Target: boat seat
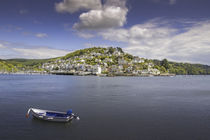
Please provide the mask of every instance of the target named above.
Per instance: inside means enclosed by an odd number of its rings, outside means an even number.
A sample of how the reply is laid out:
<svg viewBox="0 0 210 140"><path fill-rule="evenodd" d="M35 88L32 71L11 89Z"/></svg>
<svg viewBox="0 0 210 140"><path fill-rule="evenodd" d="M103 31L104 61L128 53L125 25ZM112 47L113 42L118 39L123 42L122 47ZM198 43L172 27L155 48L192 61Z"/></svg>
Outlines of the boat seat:
<svg viewBox="0 0 210 140"><path fill-rule="evenodd" d="M46 112L46 116L55 117L68 117L70 115L60 113L50 112Z"/></svg>

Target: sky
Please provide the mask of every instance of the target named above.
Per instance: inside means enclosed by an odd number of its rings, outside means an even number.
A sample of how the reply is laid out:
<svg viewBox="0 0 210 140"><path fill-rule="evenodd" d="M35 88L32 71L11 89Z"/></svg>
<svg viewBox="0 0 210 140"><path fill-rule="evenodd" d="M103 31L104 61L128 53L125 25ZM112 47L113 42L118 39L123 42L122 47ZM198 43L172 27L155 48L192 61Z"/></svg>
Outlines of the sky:
<svg viewBox="0 0 210 140"><path fill-rule="evenodd" d="M210 64L210 0L0 0L0 59L21 58L39 59L56 57L64 55L75 50L96 46L105 47L121 47L124 51L133 55L150 59L162 59L166 58L171 61Z"/></svg>

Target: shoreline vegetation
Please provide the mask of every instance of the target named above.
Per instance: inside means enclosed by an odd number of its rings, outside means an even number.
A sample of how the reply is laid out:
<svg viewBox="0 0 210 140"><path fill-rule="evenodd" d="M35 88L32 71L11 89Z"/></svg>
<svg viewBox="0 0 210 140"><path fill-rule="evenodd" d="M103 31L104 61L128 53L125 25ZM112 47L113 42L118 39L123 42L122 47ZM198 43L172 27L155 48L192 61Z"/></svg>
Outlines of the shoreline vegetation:
<svg viewBox="0 0 210 140"><path fill-rule="evenodd" d="M45 74L68 75L75 75L84 76L88 75L107 76L111 77L116 76L164 76L187 75L210 75L210 66L206 65L198 64L183 63L171 62L166 59L160 60L155 60L143 58L126 53L119 47L115 48L111 47L106 48L96 47L88 48L75 51L66 55L62 57L47 59L12 59L0 60L0 74Z"/></svg>

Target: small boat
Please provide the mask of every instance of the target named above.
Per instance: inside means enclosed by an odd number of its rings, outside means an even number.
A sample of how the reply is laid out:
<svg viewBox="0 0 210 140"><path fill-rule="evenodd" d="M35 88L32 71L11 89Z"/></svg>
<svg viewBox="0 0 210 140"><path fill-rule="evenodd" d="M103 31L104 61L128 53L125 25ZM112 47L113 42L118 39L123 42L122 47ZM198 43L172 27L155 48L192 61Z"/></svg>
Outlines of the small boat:
<svg viewBox="0 0 210 140"><path fill-rule="evenodd" d="M68 122L74 119L78 120L80 119L79 116L73 115L75 114L71 111L73 110L69 110L66 112L62 112L47 110L38 109L34 108L30 108L27 113L26 116L28 118L31 111L33 117L43 120L57 122Z"/></svg>

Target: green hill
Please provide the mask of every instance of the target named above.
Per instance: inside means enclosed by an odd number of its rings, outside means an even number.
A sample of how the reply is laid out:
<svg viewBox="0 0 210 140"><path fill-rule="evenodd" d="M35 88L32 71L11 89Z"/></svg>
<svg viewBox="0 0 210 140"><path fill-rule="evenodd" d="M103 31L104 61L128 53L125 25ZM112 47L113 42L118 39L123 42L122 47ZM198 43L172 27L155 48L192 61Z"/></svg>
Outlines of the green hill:
<svg viewBox="0 0 210 140"><path fill-rule="evenodd" d="M210 66L206 65L198 64L183 63L171 62L166 59L160 60L155 60L140 58L124 52L121 48L117 47L117 48L110 47L108 48L94 47L92 48L88 48L74 51L70 53L65 56L56 58L48 59L14 59L0 60L0 73L6 72L31 71L49 71L47 72L54 71L69 71L73 69L77 71L84 71L90 67L101 66L103 73L108 73L112 72L117 73L132 73L141 71L142 74L145 70L149 70L153 72L158 70L161 73L167 73L181 75L210 75ZM83 67L83 70L77 68L78 66Z"/></svg>
<svg viewBox="0 0 210 140"><path fill-rule="evenodd" d="M7 72L17 72L18 70L14 65L10 64L3 60L0 60L0 72L4 72L2 73Z"/></svg>
<svg viewBox="0 0 210 140"><path fill-rule="evenodd" d="M166 59L165 59L161 61L159 60L153 60L153 61L156 66L156 67L160 67L162 66L166 69L168 69L169 73L173 73L179 75L210 75L210 66L207 65L197 64L183 63L171 62Z"/></svg>
<svg viewBox="0 0 210 140"><path fill-rule="evenodd" d="M30 70L41 71L43 70L39 68L43 65L41 64L43 64L49 61L51 59L8 59L6 60L0 60L0 71L8 72L12 72L12 71L14 72L23 71Z"/></svg>

